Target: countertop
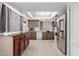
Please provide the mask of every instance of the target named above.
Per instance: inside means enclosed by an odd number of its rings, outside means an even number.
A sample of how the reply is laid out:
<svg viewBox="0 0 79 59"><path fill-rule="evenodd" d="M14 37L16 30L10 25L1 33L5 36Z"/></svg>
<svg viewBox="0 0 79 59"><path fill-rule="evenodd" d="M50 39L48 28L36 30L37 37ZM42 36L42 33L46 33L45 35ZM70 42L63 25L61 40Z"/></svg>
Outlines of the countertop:
<svg viewBox="0 0 79 59"><path fill-rule="evenodd" d="M27 32L17 31L19 32L8 32L0 33L0 36L12 36L22 34ZM27 31L30 32L40 32L40 31ZM41 33L42 32L44 31L41 31ZM51 32L51 31L50 30L50 32Z"/></svg>
<svg viewBox="0 0 79 59"><path fill-rule="evenodd" d="M8 32L0 33L0 36L12 36L20 34L22 34L22 32L20 31L16 32Z"/></svg>

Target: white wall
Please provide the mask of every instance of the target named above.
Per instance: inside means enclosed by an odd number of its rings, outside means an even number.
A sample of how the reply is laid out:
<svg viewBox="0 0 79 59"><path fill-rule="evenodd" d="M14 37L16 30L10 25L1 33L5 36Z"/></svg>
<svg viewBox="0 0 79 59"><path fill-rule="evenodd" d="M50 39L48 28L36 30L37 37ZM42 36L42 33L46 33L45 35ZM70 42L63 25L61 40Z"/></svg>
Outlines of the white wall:
<svg viewBox="0 0 79 59"><path fill-rule="evenodd" d="M10 32L15 32L20 31L20 16L11 10L10 11L10 15L9 19L10 17L9 22L9 28Z"/></svg>
<svg viewBox="0 0 79 59"><path fill-rule="evenodd" d="M70 42L69 39L70 41L70 5L68 3L67 8L67 54L69 57L70 53L69 49L70 51L70 44L69 46Z"/></svg>
<svg viewBox="0 0 79 59"><path fill-rule="evenodd" d="M74 3L70 5L70 55L72 55L79 56L79 3Z"/></svg>
<svg viewBox="0 0 79 59"><path fill-rule="evenodd" d="M22 19L27 22L25 23L27 24L23 23L22 22L23 28L23 32L28 32L28 28L29 30L28 25L28 20L24 18Z"/></svg>

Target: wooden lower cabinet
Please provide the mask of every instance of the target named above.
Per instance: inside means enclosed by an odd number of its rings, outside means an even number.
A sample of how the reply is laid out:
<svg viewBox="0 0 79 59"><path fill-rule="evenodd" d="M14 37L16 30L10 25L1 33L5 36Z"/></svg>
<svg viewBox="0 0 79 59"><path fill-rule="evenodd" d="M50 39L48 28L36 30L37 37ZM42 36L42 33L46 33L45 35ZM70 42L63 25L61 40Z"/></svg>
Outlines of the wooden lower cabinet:
<svg viewBox="0 0 79 59"><path fill-rule="evenodd" d="M53 40L54 38L54 32L43 32L43 36L42 36L44 40L51 40L49 39Z"/></svg>
<svg viewBox="0 0 79 59"><path fill-rule="evenodd" d="M25 46L25 38L26 40L25 35L22 34L20 38L20 54L22 54L24 50Z"/></svg>
<svg viewBox="0 0 79 59"><path fill-rule="evenodd" d="M19 53L20 49L20 40L18 39L20 39L19 35L17 35L13 37L13 55L15 56L19 56L20 55L20 51Z"/></svg>
<svg viewBox="0 0 79 59"><path fill-rule="evenodd" d="M14 41L13 39L13 55L16 56L20 56L28 46L29 44L29 40L27 36L26 38L26 34L20 34L22 35L17 35L13 37Z"/></svg>
<svg viewBox="0 0 79 59"><path fill-rule="evenodd" d="M28 32L28 36L29 35L31 40L36 40L36 32Z"/></svg>
<svg viewBox="0 0 79 59"><path fill-rule="evenodd" d="M25 48L23 49L26 49L27 48L29 44L29 39L31 39L27 36L25 37L28 39L26 39L24 43L25 43ZM26 46L27 46L27 47L26 48Z"/></svg>

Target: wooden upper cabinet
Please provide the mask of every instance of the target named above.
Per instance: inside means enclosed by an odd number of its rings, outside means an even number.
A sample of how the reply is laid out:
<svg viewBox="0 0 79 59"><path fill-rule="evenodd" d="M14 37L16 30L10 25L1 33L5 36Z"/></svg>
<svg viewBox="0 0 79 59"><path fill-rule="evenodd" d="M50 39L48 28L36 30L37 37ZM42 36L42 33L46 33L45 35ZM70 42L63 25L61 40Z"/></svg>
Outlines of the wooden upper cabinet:
<svg viewBox="0 0 79 59"><path fill-rule="evenodd" d="M28 20L28 27L30 28L39 27L39 20Z"/></svg>

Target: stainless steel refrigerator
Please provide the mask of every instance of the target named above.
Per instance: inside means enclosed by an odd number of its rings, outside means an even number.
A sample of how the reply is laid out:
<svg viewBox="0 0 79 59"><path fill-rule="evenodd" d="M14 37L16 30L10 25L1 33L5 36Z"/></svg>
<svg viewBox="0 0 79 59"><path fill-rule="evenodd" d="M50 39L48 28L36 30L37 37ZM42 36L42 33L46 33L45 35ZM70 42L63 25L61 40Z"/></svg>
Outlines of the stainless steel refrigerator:
<svg viewBox="0 0 79 59"><path fill-rule="evenodd" d="M64 19L60 19L58 23L57 24L57 34L56 32L57 36L57 45L60 51L65 55L67 54L67 21L66 17L67 19L66 14Z"/></svg>

